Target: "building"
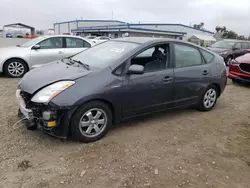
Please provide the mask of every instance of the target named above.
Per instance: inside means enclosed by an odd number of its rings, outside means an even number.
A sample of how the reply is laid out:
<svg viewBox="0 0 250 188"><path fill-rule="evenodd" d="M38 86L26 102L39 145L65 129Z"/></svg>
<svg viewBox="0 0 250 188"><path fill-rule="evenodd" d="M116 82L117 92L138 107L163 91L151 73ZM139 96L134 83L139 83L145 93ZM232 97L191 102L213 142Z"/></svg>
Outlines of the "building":
<svg viewBox="0 0 250 188"><path fill-rule="evenodd" d="M76 20L74 21L62 22L54 24L54 29L56 34L72 34L84 36L92 35L101 36L101 35L108 36L112 38L115 38L127 36L142 36L161 37L174 38L187 40L195 34L199 35L212 36L215 34L210 31L203 29L199 29L191 27L186 25L180 24L168 24L156 23L144 24L146 23L140 24L132 24L115 20Z"/></svg>

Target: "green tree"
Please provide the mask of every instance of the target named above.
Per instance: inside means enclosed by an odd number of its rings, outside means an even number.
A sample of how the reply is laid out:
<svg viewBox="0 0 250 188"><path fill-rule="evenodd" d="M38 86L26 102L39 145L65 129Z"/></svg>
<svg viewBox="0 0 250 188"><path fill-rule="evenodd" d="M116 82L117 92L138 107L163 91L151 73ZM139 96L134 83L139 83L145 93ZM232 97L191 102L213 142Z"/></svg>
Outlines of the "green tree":
<svg viewBox="0 0 250 188"><path fill-rule="evenodd" d="M238 36L237 39L242 40L247 40L245 36L241 35L242 36Z"/></svg>
<svg viewBox="0 0 250 188"><path fill-rule="evenodd" d="M228 30L224 31L223 35L222 36L223 38L232 39L236 39L238 36L238 34L233 31L226 31Z"/></svg>

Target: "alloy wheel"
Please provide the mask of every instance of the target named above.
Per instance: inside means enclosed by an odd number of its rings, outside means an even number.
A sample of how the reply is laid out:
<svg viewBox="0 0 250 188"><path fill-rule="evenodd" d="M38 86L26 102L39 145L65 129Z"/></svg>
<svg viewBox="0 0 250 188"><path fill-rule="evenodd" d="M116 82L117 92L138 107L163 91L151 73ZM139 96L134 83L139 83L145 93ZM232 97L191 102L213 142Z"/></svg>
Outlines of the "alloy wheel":
<svg viewBox="0 0 250 188"><path fill-rule="evenodd" d="M11 62L8 66L8 70L9 74L15 77L19 77L20 76L24 73L25 69L23 64L19 62Z"/></svg>
<svg viewBox="0 0 250 188"><path fill-rule="evenodd" d="M212 88L208 90L205 94L203 101L204 105L207 109L212 107L215 103L217 98L217 94L215 90L215 89Z"/></svg>
<svg viewBox="0 0 250 188"><path fill-rule="evenodd" d="M84 136L89 137L95 137L102 133L105 128L107 124L107 116L105 112L101 109L97 108L95 108L88 110L81 118L79 123L79 127L80 131Z"/></svg>

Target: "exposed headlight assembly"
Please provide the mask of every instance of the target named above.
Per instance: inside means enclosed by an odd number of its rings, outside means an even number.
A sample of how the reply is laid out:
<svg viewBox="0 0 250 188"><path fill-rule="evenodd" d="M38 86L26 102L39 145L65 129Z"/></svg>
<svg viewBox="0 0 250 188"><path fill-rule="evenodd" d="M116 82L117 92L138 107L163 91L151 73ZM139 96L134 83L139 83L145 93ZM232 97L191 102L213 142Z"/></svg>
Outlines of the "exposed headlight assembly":
<svg viewBox="0 0 250 188"><path fill-rule="evenodd" d="M32 102L41 103L47 103L53 99L55 97L60 94L60 93L74 84L76 83L73 81L60 81L46 87L42 89L33 96L31 100Z"/></svg>

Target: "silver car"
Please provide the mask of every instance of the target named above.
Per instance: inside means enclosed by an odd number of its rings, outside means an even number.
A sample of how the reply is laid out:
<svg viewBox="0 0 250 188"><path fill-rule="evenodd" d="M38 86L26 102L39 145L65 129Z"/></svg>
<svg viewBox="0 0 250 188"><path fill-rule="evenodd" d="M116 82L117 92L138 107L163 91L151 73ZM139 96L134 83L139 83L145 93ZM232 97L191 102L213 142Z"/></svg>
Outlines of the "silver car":
<svg viewBox="0 0 250 188"><path fill-rule="evenodd" d="M94 45L94 43L90 40L75 36L57 35L51 36L44 36L33 39L23 44L12 47L6 47L0 48L0 73L3 72L6 76L13 77L21 77L29 70L47 63L65 58L80 52Z"/></svg>

